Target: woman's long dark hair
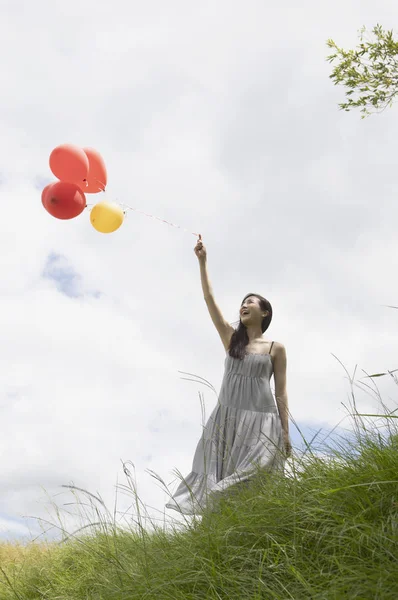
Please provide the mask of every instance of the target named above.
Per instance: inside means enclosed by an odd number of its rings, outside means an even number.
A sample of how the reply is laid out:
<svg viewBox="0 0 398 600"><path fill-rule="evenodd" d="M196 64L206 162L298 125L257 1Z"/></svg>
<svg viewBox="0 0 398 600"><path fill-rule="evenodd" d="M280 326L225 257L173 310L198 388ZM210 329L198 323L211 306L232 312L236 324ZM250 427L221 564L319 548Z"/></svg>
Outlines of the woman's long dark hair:
<svg viewBox="0 0 398 600"><path fill-rule="evenodd" d="M246 326L242 323L241 319L239 319L239 324L232 336L229 347L229 355L238 359L243 360L245 353L245 349L249 342ZM249 296L255 296L259 299L261 310L269 312L262 320L261 328L263 333L268 329L272 319L272 307L269 301L260 295L250 293L245 296L241 304L241 306Z"/></svg>

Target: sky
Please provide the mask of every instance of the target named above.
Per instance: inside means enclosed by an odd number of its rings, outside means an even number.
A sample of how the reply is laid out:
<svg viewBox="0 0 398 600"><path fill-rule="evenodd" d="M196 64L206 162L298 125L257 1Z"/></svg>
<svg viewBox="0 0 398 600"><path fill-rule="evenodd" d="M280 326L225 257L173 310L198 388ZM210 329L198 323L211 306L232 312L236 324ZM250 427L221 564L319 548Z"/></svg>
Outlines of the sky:
<svg viewBox="0 0 398 600"><path fill-rule="evenodd" d="M121 527L138 520L138 510L123 464L128 464L140 501L141 517L148 516L158 524L183 522L187 518L163 507L170 497L153 472L174 492L179 482L176 471L188 475L203 426L202 401L207 419L218 399L203 383L185 380L182 371L206 378L219 391L223 376L225 352L204 303L193 233L201 233L208 255L208 271L216 300L228 322L236 323L241 300L249 292L262 294L272 303L274 319L263 338L284 343L287 354L287 388L290 413L308 441L320 430L321 440L335 427L334 435L349 435L355 425L347 410L353 390L359 412L382 412L378 395L391 411L396 407L397 389L392 378L379 378L375 392L366 375L396 369L398 312L384 305L398 305L398 259L397 106L362 121L359 112L339 111L345 88L333 86L326 42L330 37L342 48L355 48L361 26L398 29L398 14L394 0L272 3L266 2L160 0L107 2L0 0L0 62L4 80L0 97L0 255L1 267L0 288L0 424L0 540L61 539L63 526L69 533L97 519L94 509L81 514L88 497L73 486L100 496ZM111 235L99 234L90 224L88 209L70 222L52 218L41 205L41 189L53 179L48 160L52 149L64 142L97 148L109 170L106 199L125 204L180 226L181 230L131 210L121 228ZM290 421L291 442L298 452L303 443L297 427Z"/></svg>

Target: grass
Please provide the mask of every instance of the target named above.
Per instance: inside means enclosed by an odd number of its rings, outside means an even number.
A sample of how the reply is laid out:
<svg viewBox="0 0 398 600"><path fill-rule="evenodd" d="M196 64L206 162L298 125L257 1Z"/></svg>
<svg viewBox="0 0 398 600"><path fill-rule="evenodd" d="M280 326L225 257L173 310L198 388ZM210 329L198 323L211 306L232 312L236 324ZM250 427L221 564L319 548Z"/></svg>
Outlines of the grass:
<svg viewBox="0 0 398 600"><path fill-rule="evenodd" d="M258 472L249 485L243 487L238 484L222 495L211 511L207 511L200 517L184 517L184 522L167 529L152 523L152 530L143 527L139 497L128 467L123 467L129 485L124 488L132 492L139 517L136 528L123 528L116 521L116 511L111 515L98 495L71 486L73 493L83 492L99 518L73 534L68 534L60 523L63 537L60 542L32 543L22 546L15 543L0 545L0 599L47 600L186 600L215 599L285 600L398 599L398 438L395 415L382 404L384 412L379 415L358 415L352 390L354 406L350 414L354 420L354 439L337 440L336 448L325 445L318 450L302 436L305 450L297 456L293 448L290 474ZM101 517L97 504L106 509L107 519ZM162 480L154 475L167 488Z"/></svg>

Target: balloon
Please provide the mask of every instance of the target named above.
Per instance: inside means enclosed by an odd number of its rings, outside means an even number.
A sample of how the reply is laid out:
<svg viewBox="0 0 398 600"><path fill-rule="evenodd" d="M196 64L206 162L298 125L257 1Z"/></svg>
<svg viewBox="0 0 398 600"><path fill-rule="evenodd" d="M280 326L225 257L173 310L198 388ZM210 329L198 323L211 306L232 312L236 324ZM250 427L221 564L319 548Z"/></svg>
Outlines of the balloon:
<svg viewBox="0 0 398 600"><path fill-rule="evenodd" d="M41 197L41 199L44 206L44 204L46 196L50 189L56 182L52 182L45 186L45 187L42 192Z"/></svg>
<svg viewBox="0 0 398 600"><path fill-rule="evenodd" d="M95 150L91 148L85 148L83 149L87 156L89 161L89 169L87 179L87 185L83 189L85 193L96 193L102 191L104 191L107 183L107 170L102 156Z"/></svg>
<svg viewBox="0 0 398 600"><path fill-rule="evenodd" d="M62 181L75 183L83 187L87 178L89 169L89 160L84 150L74 145L68 144L64 144L57 147L51 152L49 160L50 168L55 176Z"/></svg>
<svg viewBox="0 0 398 600"><path fill-rule="evenodd" d="M110 233L115 231L122 225L124 218L124 213L121 207L116 204L103 201L96 204L92 209L90 215L90 220L93 227L98 231L102 233Z"/></svg>
<svg viewBox="0 0 398 600"><path fill-rule="evenodd" d="M86 206L86 199L84 194L77 184L60 181L47 185L42 192L42 202L45 209L53 216L59 219L71 219L77 217L83 211Z"/></svg>

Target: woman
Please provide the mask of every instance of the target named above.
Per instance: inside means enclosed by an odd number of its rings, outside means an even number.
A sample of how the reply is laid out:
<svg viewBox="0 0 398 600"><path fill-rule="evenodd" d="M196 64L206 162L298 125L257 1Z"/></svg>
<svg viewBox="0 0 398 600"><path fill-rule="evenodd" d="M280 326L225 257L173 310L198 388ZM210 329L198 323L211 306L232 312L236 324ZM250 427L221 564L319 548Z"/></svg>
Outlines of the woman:
<svg viewBox="0 0 398 600"><path fill-rule="evenodd" d="M203 294L212 320L219 334L227 354L225 361L225 370L217 405L208 420L195 452L191 473L182 481L166 507L187 514L197 514L203 512L209 500L209 496L225 490L238 482L247 482L253 474L254 462L266 471L283 470L286 458L292 454L288 430L288 402L286 388L286 350L282 343L264 340L262 336L272 320L272 307L266 299L256 294L245 295L240 308L240 321L236 330L225 320L214 298L207 271L207 253L200 236L194 251L199 261ZM274 374L276 405L270 387L270 376Z"/></svg>

